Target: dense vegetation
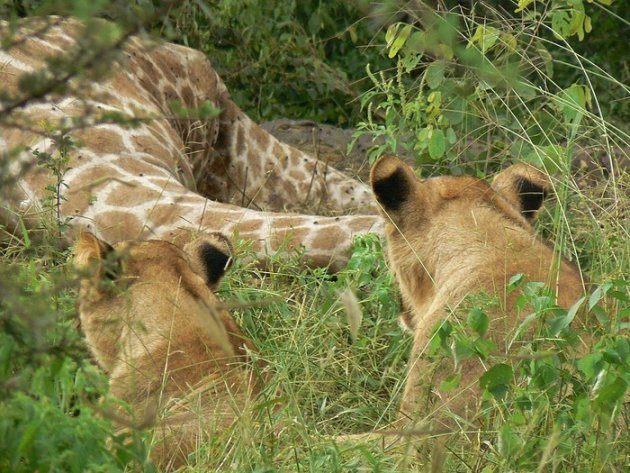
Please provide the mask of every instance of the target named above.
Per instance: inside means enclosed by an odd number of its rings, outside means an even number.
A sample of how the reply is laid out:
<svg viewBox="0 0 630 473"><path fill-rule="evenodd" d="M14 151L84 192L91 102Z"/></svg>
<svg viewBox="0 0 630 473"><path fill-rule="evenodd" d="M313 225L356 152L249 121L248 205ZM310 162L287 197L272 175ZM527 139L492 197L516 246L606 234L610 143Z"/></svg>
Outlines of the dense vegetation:
<svg viewBox="0 0 630 473"><path fill-rule="evenodd" d="M222 286L221 297L246 302L270 300L269 305L238 310L235 315L268 363L273 377L265 399L280 406L269 419L243 424L198 452L194 471L360 471L623 471L629 464L628 414L623 404L630 382L630 173L630 75L627 39L630 35L630 3L622 0L541 0L382 2L248 0L156 2L13 1L0 2L0 17L7 19L48 13L110 18L124 31L145 32L206 51L222 74L236 101L256 120L284 116L358 127L358 132L384 137L365 158L372 160L385 151L405 150L423 175L450 172L487 176L507 162L524 160L542 166L552 176L556 197L543 214L538 228L560 253L577 263L601 288L581 304L602 322L590 354L576 359L562 355L575 338L569 323L573 313L557 309L541 286L516 279L536 310L540 336L553 340L553 349L522 360L489 360L489 374L481 382L490 409L484 415L484 430L468 437L462 432L413 435L389 450L367 441L337 442L333 437L384 427L394 418L403 384L409 339L397 326L398 297L376 238L361 239L348 269L332 278L324 270L305 270L298 254L279 259L266 271L238 263ZM0 254L0 471L122 471L129 462L148 472L149 433L131 429L119 434L97 400L108 391L105 376L91 363L75 320L76 279L58 239L67 226L54 218L58 187L52 188L45 227L37 231L3 236ZM439 328L433 356L479 356L487 329L479 309ZM362 320L358 332L351 330L339 294L350 286L360 301ZM40 156L40 163L63 180L64 153L59 156ZM603 171L584 172L579 165L591 159L604 164ZM9 120L9 114L0 112L0 124ZM2 111L11 99L2 94Z"/></svg>

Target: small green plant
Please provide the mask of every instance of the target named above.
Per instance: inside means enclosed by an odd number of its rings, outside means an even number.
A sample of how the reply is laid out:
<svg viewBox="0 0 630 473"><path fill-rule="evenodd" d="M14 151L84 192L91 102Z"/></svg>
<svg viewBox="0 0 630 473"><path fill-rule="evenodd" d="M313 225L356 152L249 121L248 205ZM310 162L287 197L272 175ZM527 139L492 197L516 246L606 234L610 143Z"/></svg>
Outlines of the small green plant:
<svg viewBox="0 0 630 473"><path fill-rule="evenodd" d="M455 389L462 375L458 368L462 360L478 356L488 369L477 379L484 398L479 415L481 441L492 446L474 458L469 450L464 458L452 459L453 463L474 461L483 467L483 471L539 471L551 467L568 471L599 469L622 471L627 460L625 452L628 447L628 413L624 411L624 401L630 387L630 345L628 334L630 311L630 285L627 281L615 280L602 285L567 310L555 306L553 293L541 283L525 282L522 277L514 277L507 291L520 290L517 305L523 321L514 333L508 335L510 350L506 355L488 337L495 330L485 310L496 310L496 303L483 296L473 302L463 320L443 321L436 327L428 355L438 360L445 356L453 360L454 373L441 384L442 389ZM579 310L592 320L586 333L577 330L572 323Z"/></svg>
<svg viewBox="0 0 630 473"><path fill-rule="evenodd" d="M69 169L70 153L75 146L71 136L62 133L51 135L53 152L43 151L33 148L32 153L37 161L37 165L50 173L54 178L54 182L45 188L45 195L42 201L42 206L44 213L41 220L44 224L49 226L49 231L45 234L50 234L59 239L63 237L64 233L69 227L69 223L70 217L62 218L61 211L61 205L64 200L63 193L67 186L64 181L64 176Z"/></svg>
<svg viewBox="0 0 630 473"><path fill-rule="evenodd" d="M121 471L129 464L146 465L147 451L141 434L132 431L117 433L111 421L104 417L98 408L99 398L107 393L107 379L90 362L82 337L77 330L73 295L68 286L68 281L61 266L53 266L42 272L42 266L33 260L29 262L15 261L9 265L3 265L0 273L0 470L17 472L40 471Z"/></svg>

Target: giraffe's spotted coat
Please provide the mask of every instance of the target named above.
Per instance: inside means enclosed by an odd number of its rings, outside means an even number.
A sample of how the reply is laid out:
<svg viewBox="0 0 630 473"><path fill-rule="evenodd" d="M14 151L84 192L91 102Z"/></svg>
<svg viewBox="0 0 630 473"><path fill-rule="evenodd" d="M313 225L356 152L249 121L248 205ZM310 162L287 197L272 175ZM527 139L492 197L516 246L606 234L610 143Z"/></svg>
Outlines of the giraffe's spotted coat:
<svg viewBox="0 0 630 473"><path fill-rule="evenodd" d="M56 153L44 130L76 120L83 124L69 133L79 148L73 150L63 189L62 218L70 218L75 234L85 227L112 243L133 238L160 238L183 241L185 233L203 230L238 235L251 240L257 255L262 261L289 237L289 246L303 245L315 264L344 266L353 236L370 231L382 233L382 218L371 214L375 209L369 188L307 155L280 142L252 122L230 98L229 93L205 56L198 51L168 43L155 44L133 36L125 43L120 60L100 82L71 84L70 93L30 103L18 111L30 128L6 125L1 130L0 157L13 156L9 168L16 181L0 195L1 215L27 212L36 215L52 179L33 166L23 167L35 159L27 147ZM83 26L75 20L52 17L23 24L12 44L0 52L0 82L8 93L17 93L21 75L44 69L48 57L74 51ZM190 110L208 100L222 112L212 120L173 117L170 100L175 99ZM322 217L283 213L302 206L346 213L363 212L369 215ZM98 122L98 114L114 112L141 119L136 127ZM0 41L10 36L8 24L0 21ZM49 29L36 37L31 33L50 21ZM9 229L17 223L10 218L4 223Z"/></svg>

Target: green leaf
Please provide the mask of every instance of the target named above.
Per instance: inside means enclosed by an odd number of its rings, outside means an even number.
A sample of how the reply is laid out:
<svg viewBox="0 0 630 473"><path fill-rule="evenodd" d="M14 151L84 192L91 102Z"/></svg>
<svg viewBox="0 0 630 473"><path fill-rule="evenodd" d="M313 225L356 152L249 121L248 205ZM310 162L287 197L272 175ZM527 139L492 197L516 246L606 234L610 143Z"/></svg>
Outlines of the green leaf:
<svg viewBox="0 0 630 473"><path fill-rule="evenodd" d="M500 440L498 443L498 449L500 453L503 458L508 458L513 456L515 452L522 448L523 444L523 440L514 432L510 424L506 424L501 427L499 432L499 436Z"/></svg>
<svg viewBox="0 0 630 473"><path fill-rule="evenodd" d="M588 306L591 311L599 302L606 293L612 288L613 284L612 282L607 282L597 287L590 296Z"/></svg>
<svg viewBox="0 0 630 473"><path fill-rule="evenodd" d="M489 26L482 25L477 27L474 34L470 40L471 44L477 43L479 47L484 55L496 43L500 35L499 30L493 27ZM469 44L467 47L471 46Z"/></svg>
<svg viewBox="0 0 630 473"><path fill-rule="evenodd" d="M457 142L457 137L452 127L449 127L446 131L446 138L449 144L453 145L454 144Z"/></svg>
<svg viewBox="0 0 630 473"><path fill-rule="evenodd" d="M468 325L481 337L485 335L487 331L489 323L489 318L481 309L477 308L472 308L469 313L467 320Z"/></svg>
<svg viewBox="0 0 630 473"><path fill-rule="evenodd" d="M475 349L477 353L480 358L485 359L489 356L492 351L496 350L496 345L493 340L487 339L479 339L474 342Z"/></svg>
<svg viewBox="0 0 630 473"><path fill-rule="evenodd" d="M432 159L436 160L440 159L444 155L446 146L445 141L444 132L440 129L434 129L429 142L429 153Z"/></svg>
<svg viewBox="0 0 630 473"><path fill-rule="evenodd" d="M601 389L596 397L595 401L602 404L607 404L616 402L624 396L627 390L628 386L625 380L619 377L617 377L612 383L608 385Z"/></svg>
<svg viewBox="0 0 630 473"><path fill-rule="evenodd" d="M446 342L453 330L453 328L450 322L444 320L437 323L433 330L433 333L429 343L428 354L431 355L436 354L440 347L441 347L450 352L450 348Z"/></svg>
<svg viewBox="0 0 630 473"><path fill-rule="evenodd" d="M308 29L310 33L314 35L318 33L318 32L321 28L322 24L322 21L320 16L316 10L310 17L308 23Z"/></svg>
<svg viewBox="0 0 630 473"><path fill-rule="evenodd" d="M437 60L428 66L425 75L426 81L428 85L431 89L435 89L441 85L444 79L444 75L445 65L443 61Z"/></svg>
<svg viewBox="0 0 630 473"><path fill-rule="evenodd" d="M571 307L566 313L565 315L558 317L551 321L551 334L554 336L558 336L562 330L566 329L571 323L574 319L578 311L582 306L585 301L585 297L581 297L576 303L574 303Z"/></svg>
<svg viewBox="0 0 630 473"><path fill-rule="evenodd" d="M479 381L481 388L486 390L491 393L496 397L500 397L507 391L507 387L512 384L513 378L513 370L511 366L503 363L499 363L488 370L479 378Z"/></svg>
<svg viewBox="0 0 630 473"><path fill-rule="evenodd" d="M418 54L421 57L425 50L426 46L426 39L424 31L414 31L410 36L407 41L405 45L405 51Z"/></svg>
<svg viewBox="0 0 630 473"><path fill-rule="evenodd" d="M519 0L518 3L517 8L514 13L518 13L523 10L532 3L534 3L535 0Z"/></svg>
<svg viewBox="0 0 630 473"><path fill-rule="evenodd" d="M458 366L461 361L471 358L475 354L475 350L472 341L467 338L457 338L454 343L453 350L453 355L456 366Z"/></svg>
<svg viewBox="0 0 630 473"><path fill-rule="evenodd" d="M524 282L525 278L524 274L520 273L518 273L514 275L509 279L507 286L508 293L510 293Z"/></svg>
<svg viewBox="0 0 630 473"><path fill-rule="evenodd" d="M458 387L460 383L461 376L460 372L449 375L445 380L440 383L439 388L442 391L447 392L452 390Z"/></svg>
<svg viewBox="0 0 630 473"><path fill-rule="evenodd" d="M400 32L401 33L396 34L395 38L391 41L391 45L389 47L388 57L393 58L396 56L407 40L410 34L412 29L412 25L405 25Z"/></svg>
<svg viewBox="0 0 630 473"><path fill-rule="evenodd" d="M571 29L570 14L563 10L556 10L551 14L552 22L552 31L558 38L563 39L567 37L572 35Z"/></svg>
<svg viewBox="0 0 630 473"><path fill-rule="evenodd" d="M589 90L584 86L577 84L573 84L569 87L561 91L557 97L557 103L564 116L566 121L575 125L578 125L586 112L587 107L590 107L591 103L591 98Z"/></svg>

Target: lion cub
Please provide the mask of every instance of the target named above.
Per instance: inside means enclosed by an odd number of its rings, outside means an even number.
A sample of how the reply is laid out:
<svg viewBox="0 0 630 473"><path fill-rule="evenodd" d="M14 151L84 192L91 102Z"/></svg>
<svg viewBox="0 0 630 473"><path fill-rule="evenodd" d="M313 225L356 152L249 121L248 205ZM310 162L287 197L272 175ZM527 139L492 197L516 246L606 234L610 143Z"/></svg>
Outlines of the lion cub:
<svg viewBox="0 0 630 473"><path fill-rule="evenodd" d="M453 373L452 363L445 360L437 367L429 363L423 356L437 322L450 316L469 294L483 292L497 299L499 307L490 311L489 337L495 342L498 350L505 353L508 337L521 322L515 306L518 290L508 295L504 289L512 276L521 273L531 281L540 281L555 289L559 306L568 308L584 294L584 281L577 267L563 259L535 235L530 223L535 217L550 186L547 176L535 168L521 164L511 166L496 176L492 185L473 177L442 176L424 180L417 178L412 169L397 158L385 155L374 164L370 177L371 186L387 223L388 256L391 268L401 288L404 304L409 308L404 323L415 335L400 415L417 420L428 419L446 403L451 411L462 415L479 400L478 378L485 371L480 360L471 358L462 362L460 388L446 392L439 389L440 382ZM433 403L421 403L430 387Z"/></svg>
<svg viewBox="0 0 630 473"><path fill-rule="evenodd" d="M165 241L123 242L112 247L89 233L83 233L75 247L75 264L82 272L79 300L80 321L90 349L98 363L109 376L112 394L128 403L134 415L141 419L152 413L156 413L155 428L156 441L151 459L163 469L170 470L185 463L187 455L195 450L203 440L200 435L212 436L212 432L229 427L247 407L259 388L253 372L244 367L251 346L227 311L222 309L213 291L231 262L231 245L225 237L219 234L206 235L187 245L183 250Z"/></svg>

